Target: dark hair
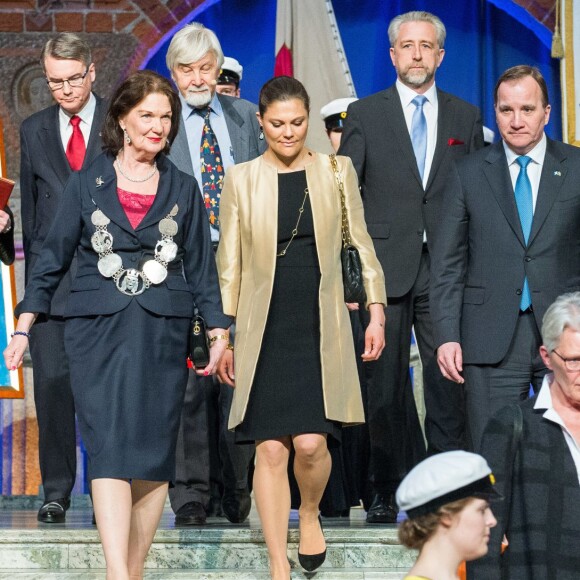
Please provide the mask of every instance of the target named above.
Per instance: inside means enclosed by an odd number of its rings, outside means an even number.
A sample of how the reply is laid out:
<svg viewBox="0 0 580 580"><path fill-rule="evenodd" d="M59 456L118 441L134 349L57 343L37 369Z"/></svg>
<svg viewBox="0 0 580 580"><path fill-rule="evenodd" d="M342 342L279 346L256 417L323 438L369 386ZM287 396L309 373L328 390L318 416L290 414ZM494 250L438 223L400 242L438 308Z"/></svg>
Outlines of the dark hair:
<svg viewBox="0 0 580 580"><path fill-rule="evenodd" d="M119 120L126 115L149 95L158 93L168 97L172 111L171 126L164 152L167 154L179 128L181 112L181 101L168 80L162 76L152 71L143 70L131 74L117 89L112 97L103 127L102 134L103 148L113 154L117 154L123 147L124 134L119 124Z"/></svg>
<svg viewBox="0 0 580 580"><path fill-rule="evenodd" d="M427 541L433 536L441 522L442 517L455 515L462 511L475 497L468 497L444 505L437 510L437 512L423 515L403 521L399 527L398 534L401 544L408 548L420 550Z"/></svg>
<svg viewBox="0 0 580 580"><path fill-rule="evenodd" d="M271 79L265 83L261 89L259 97L259 112L262 117L268 108L273 102L280 101L286 101L294 99L299 99L303 104L308 113L310 113L310 98L303 84L295 78L286 76L279 76Z"/></svg>
<svg viewBox="0 0 580 580"><path fill-rule="evenodd" d="M506 70L499 78L495 86L494 97L494 105L497 105L498 99L498 93L500 85L505 82L510 82L517 81L529 76L533 78L538 84L540 88L542 96L542 104L545 109L549 104L548 90L546 82L540 71L537 67L526 65L517 65Z"/></svg>

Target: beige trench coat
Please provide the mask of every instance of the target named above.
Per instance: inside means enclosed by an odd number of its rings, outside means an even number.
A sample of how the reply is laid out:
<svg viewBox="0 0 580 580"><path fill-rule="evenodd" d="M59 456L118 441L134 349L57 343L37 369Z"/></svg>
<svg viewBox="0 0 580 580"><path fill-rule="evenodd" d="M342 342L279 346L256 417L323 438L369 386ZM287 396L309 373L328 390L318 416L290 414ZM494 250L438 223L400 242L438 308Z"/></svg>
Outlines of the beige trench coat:
<svg viewBox="0 0 580 580"><path fill-rule="evenodd" d="M276 169L260 157L228 168L220 201L220 243L216 254L224 312L236 318L235 355L235 389L228 427L232 430L244 420L268 314L276 266L278 197L278 174ZM323 398L327 419L347 424L364 423L364 414L348 310L345 305L340 257L341 245L341 208L339 192L328 155L316 154L314 161L305 167L309 191L321 277L319 294ZM349 158L340 156L336 158L343 177L352 242L359 250L363 267L364 284L367 294L367 303L386 303L385 283L382 269L376 257L371 239L367 232L355 170ZM296 372L300 370L300 362L296 361Z"/></svg>

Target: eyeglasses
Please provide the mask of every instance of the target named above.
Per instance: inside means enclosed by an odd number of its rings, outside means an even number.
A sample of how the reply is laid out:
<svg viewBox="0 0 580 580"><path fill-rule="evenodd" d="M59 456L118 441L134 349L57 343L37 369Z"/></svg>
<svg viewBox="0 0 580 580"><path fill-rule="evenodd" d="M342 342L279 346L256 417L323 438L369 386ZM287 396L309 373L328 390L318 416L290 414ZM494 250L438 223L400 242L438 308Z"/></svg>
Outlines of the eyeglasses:
<svg viewBox="0 0 580 580"><path fill-rule="evenodd" d="M79 74L72 77L68 79L58 80L52 81L47 79L46 81L51 91L59 90L63 88L65 83L68 83L70 87L79 87L83 85L85 77L86 77L89 71L89 67L87 67L83 75Z"/></svg>
<svg viewBox="0 0 580 580"><path fill-rule="evenodd" d="M560 358L564 361L565 366L567 370L571 372L575 372L580 371L580 359L576 359L566 358L561 355L555 350L551 352L553 352Z"/></svg>

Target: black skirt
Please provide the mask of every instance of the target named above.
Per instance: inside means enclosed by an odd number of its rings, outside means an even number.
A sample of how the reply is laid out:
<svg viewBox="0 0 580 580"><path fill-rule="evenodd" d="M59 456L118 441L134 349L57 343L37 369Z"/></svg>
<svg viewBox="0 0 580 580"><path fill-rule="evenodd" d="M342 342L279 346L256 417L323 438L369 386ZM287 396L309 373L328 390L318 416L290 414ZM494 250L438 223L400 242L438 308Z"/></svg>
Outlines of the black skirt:
<svg viewBox="0 0 580 580"><path fill-rule="evenodd" d="M244 421L236 429L236 442L245 443L305 433L327 433L340 440L340 424L326 419L323 400L320 346L319 290L320 275L311 209L308 195L305 201L306 176L304 171L279 174L278 253L287 248L285 255L277 258L273 290L266 326ZM299 215L299 209L304 201L304 209L294 238L288 246Z"/></svg>
<svg viewBox="0 0 580 580"><path fill-rule="evenodd" d="M186 356L189 320L185 318L159 316L146 311L134 299L125 309L112 315L70 318L65 323L65 345L70 367L71 382L80 431L88 455L88 478L117 478L156 481L172 481L175 477L175 449L181 411L188 375Z"/></svg>

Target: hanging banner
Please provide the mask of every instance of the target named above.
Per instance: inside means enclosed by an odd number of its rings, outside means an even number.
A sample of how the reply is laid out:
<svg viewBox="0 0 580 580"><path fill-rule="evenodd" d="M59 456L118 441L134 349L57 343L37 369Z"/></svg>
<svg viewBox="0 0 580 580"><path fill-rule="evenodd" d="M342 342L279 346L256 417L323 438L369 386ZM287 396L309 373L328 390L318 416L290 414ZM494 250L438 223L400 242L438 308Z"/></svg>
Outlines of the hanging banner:
<svg viewBox="0 0 580 580"><path fill-rule="evenodd" d="M321 108L334 99L345 97L356 97L356 95L331 0L277 0L276 40L275 51L276 55L275 76L285 75L294 77L303 83L310 97L311 105L308 139L308 145L317 151L332 152L319 112Z"/></svg>
<svg viewBox="0 0 580 580"><path fill-rule="evenodd" d="M564 141L580 147L580 0L562 0L560 4L563 42L564 46L564 57L561 63L561 79L563 108L563 135Z"/></svg>

